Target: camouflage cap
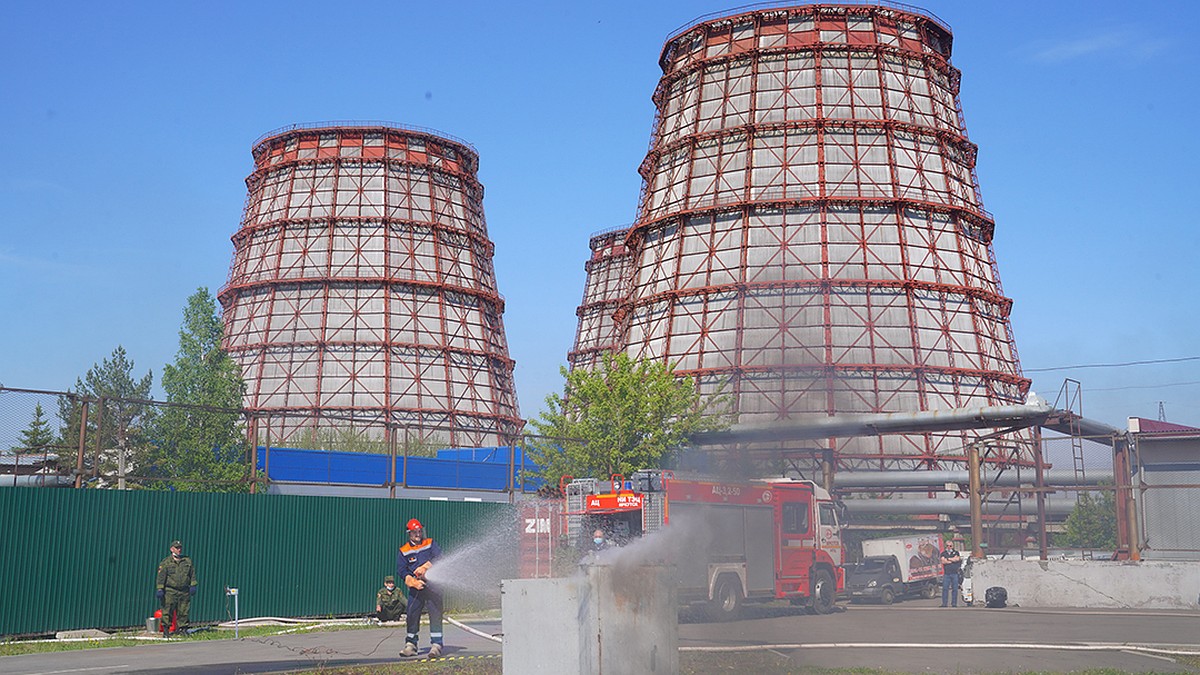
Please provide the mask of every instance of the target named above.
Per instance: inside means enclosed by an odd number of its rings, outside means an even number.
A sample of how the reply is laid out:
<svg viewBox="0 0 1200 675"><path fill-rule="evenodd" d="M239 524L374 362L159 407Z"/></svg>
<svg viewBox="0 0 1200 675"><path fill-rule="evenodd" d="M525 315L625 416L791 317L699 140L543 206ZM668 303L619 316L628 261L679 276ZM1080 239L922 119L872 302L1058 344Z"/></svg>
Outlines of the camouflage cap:
<svg viewBox="0 0 1200 675"><path fill-rule="evenodd" d="M384 581L385 583L392 582L390 583L395 583L395 577L390 575L386 576L385 575Z"/></svg>
<svg viewBox="0 0 1200 675"><path fill-rule="evenodd" d="M175 540L170 543L170 548L182 548L182 544L180 540Z"/></svg>

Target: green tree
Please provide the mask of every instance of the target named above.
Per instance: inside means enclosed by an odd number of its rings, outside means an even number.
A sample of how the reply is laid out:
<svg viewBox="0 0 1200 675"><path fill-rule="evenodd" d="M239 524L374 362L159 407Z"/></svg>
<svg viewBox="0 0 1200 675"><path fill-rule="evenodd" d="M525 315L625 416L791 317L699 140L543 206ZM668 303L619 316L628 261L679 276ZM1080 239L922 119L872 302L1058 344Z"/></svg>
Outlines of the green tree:
<svg viewBox="0 0 1200 675"><path fill-rule="evenodd" d="M248 483L240 482L247 474L248 466L244 430L240 422L244 384L239 366L221 347L223 328L213 297L207 288L201 287L188 299L179 336L180 342L174 363L165 365L161 383L169 405L156 421L155 432L154 475L168 480L154 481L149 487L213 491L242 491L248 489Z"/></svg>
<svg viewBox="0 0 1200 675"><path fill-rule="evenodd" d="M34 416L27 428L20 432L20 438L18 444L10 449L20 452L39 452L53 449L57 442L55 434L45 416L44 411L39 401L35 407Z"/></svg>
<svg viewBox="0 0 1200 675"><path fill-rule="evenodd" d="M64 443L73 446L78 442L81 419L81 402L85 399L94 403L89 411L86 434L88 468L94 468L101 476L101 485L108 485L115 476L134 474L145 464L147 449L145 433L153 418L153 409L144 404L149 398L153 380L150 372L135 380L133 374L134 364L119 344L110 357L89 369L83 378L79 378L69 396L59 396L60 436ZM92 465L92 457L97 458L98 464Z"/></svg>
<svg viewBox="0 0 1200 675"><path fill-rule="evenodd" d="M1065 531L1056 537L1056 543L1064 547L1113 550L1117 547L1117 523L1115 499L1114 493L1107 491L1095 493L1084 492L1079 495L1077 503L1065 523Z"/></svg>
<svg viewBox="0 0 1200 675"><path fill-rule="evenodd" d="M723 413L727 398L720 395L705 397L700 394L692 377L676 377L673 367L663 362L632 359L624 353L606 355L601 365L592 371L559 369L565 380L563 393L546 396L546 410L529 423L542 438L532 438L528 445L530 457L542 467L542 477L555 485L563 475L606 478L615 473L626 475L643 468L663 468L671 463L674 453L692 433L724 429L728 424Z"/></svg>

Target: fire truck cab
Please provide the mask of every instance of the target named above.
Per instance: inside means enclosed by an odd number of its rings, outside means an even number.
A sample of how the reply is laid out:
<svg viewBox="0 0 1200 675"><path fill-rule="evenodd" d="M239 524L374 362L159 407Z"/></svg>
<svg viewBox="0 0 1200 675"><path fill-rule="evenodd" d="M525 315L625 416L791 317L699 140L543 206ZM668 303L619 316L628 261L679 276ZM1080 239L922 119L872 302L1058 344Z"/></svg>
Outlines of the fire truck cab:
<svg viewBox="0 0 1200 675"><path fill-rule="evenodd" d="M564 483L566 534L572 545L589 540L593 529L602 529L615 544L644 547L676 566L682 603L703 603L712 619L729 619L737 615L744 601L783 599L810 605L817 614L832 611L836 594L845 586L839 505L825 491L810 481L782 480L741 483L675 479L669 472L649 470L635 472L629 479L614 475L610 480L580 479Z"/></svg>

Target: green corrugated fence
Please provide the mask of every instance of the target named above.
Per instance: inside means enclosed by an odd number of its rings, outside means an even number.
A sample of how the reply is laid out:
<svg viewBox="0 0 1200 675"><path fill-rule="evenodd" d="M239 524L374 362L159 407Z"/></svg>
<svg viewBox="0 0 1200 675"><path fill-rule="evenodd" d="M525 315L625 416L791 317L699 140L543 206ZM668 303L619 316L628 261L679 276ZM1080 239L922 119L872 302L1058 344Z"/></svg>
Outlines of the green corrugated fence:
<svg viewBox="0 0 1200 675"><path fill-rule="evenodd" d="M223 589L238 587L240 617L366 614L374 609L374 594L384 575L394 573L396 553L408 518L419 518L447 552L469 543L487 524L512 519L512 506L498 503L82 489L0 488L0 590L0 637L90 627L103 628L141 626L158 606L154 593L156 567L176 538L196 563L199 589L190 609L193 623L231 620L233 608Z"/></svg>

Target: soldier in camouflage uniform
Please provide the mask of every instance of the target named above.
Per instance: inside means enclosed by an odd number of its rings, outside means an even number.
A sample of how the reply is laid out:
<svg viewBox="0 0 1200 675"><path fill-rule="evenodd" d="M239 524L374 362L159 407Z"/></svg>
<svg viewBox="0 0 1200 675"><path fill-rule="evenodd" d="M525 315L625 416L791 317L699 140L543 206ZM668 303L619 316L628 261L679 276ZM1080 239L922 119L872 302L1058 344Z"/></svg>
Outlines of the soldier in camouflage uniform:
<svg viewBox="0 0 1200 675"><path fill-rule="evenodd" d="M164 633L170 624L172 611L175 615L176 631L183 631L188 625L188 615L191 596L196 593L198 583L194 564L190 558L182 554L182 543L177 540L171 543L170 554L159 563L156 584L156 596L163 604Z"/></svg>
<svg viewBox="0 0 1200 675"><path fill-rule="evenodd" d="M377 600L375 612L376 617L380 622L393 621L398 621L406 609L406 600L403 592L397 589L394 576L385 576L384 585L377 593Z"/></svg>

